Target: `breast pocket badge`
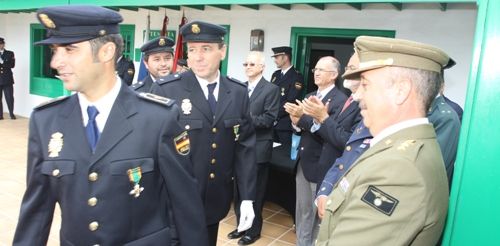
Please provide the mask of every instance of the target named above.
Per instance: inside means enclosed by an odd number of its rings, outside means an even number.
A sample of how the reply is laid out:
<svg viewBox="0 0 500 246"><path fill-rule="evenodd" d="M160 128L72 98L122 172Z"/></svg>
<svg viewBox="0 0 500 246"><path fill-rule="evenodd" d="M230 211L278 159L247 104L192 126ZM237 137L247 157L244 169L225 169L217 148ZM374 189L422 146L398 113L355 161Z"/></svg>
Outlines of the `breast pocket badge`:
<svg viewBox="0 0 500 246"><path fill-rule="evenodd" d="M233 126L233 130L235 137L235 141L238 141L239 137L239 129L240 125L238 124Z"/></svg>
<svg viewBox="0 0 500 246"><path fill-rule="evenodd" d="M188 115L191 114L192 106L191 101L190 103L190 99L183 99L181 105L181 109L184 115Z"/></svg>

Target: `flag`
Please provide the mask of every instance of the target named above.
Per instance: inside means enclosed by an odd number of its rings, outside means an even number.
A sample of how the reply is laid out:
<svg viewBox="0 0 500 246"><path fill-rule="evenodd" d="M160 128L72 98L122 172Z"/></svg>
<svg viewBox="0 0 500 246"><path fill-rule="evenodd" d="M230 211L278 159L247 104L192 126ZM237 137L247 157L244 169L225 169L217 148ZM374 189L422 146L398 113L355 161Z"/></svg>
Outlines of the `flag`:
<svg viewBox="0 0 500 246"><path fill-rule="evenodd" d="M169 21L169 19L165 12L165 15L163 21L162 30L161 28L160 36L164 36L163 37L167 36L167 28Z"/></svg>
<svg viewBox="0 0 500 246"><path fill-rule="evenodd" d="M140 64L137 81L142 81L148 75L148 71L143 61L144 58L142 53ZM143 43L145 43L149 41L150 31L150 17L149 12L147 18L147 23L145 35Z"/></svg>
<svg viewBox="0 0 500 246"><path fill-rule="evenodd" d="M184 11L183 13L180 25L179 26L177 37L176 45L175 50L174 60L173 64L172 71L176 71L177 66L177 62L178 60L183 58L183 47L182 36L180 32L181 27L185 24L187 23L187 19L184 14Z"/></svg>

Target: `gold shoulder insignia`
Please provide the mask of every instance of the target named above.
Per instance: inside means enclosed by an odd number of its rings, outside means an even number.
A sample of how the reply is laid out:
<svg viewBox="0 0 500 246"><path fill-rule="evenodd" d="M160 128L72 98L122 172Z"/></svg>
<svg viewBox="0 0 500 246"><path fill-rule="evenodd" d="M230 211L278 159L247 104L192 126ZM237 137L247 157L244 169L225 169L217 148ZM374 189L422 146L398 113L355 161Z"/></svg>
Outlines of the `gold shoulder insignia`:
<svg viewBox="0 0 500 246"><path fill-rule="evenodd" d="M142 93L138 93L138 96L144 99L158 103L168 106L171 106L174 102L174 100L170 99L160 96L150 93L140 92Z"/></svg>
<svg viewBox="0 0 500 246"><path fill-rule="evenodd" d="M405 151L405 150L416 142L416 140L406 140L406 141L400 144L397 149L400 150Z"/></svg>

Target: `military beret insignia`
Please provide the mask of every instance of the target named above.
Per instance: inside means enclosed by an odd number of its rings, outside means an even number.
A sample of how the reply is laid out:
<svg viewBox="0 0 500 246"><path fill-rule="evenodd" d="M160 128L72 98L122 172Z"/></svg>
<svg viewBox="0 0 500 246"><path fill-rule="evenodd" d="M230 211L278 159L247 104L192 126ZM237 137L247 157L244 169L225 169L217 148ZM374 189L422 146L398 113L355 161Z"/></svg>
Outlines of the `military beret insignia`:
<svg viewBox="0 0 500 246"><path fill-rule="evenodd" d="M56 28L56 26L54 22L47 16L49 15L43 14L39 14L38 16L40 20L44 25L45 26L48 28L52 29Z"/></svg>
<svg viewBox="0 0 500 246"><path fill-rule="evenodd" d="M296 81L294 87L295 85L295 89L300 90L302 89L302 83L301 83L297 81L297 83Z"/></svg>
<svg viewBox="0 0 500 246"><path fill-rule="evenodd" d="M106 35L107 31L106 33L106 30L103 29L99 31L99 35L102 36Z"/></svg>
<svg viewBox="0 0 500 246"><path fill-rule="evenodd" d="M163 46L167 43L166 42L164 38L160 38L158 44L159 46Z"/></svg>
<svg viewBox="0 0 500 246"><path fill-rule="evenodd" d="M395 198L382 191L374 186L370 185L362 197L361 200L369 205L378 211L388 216L391 216L395 209L399 201Z"/></svg>
<svg viewBox="0 0 500 246"><path fill-rule="evenodd" d="M194 24L191 26L191 30L194 34L198 34L202 31L201 30L198 25L199 24Z"/></svg>
<svg viewBox="0 0 500 246"><path fill-rule="evenodd" d="M129 75L133 75L135 71L133 71L135 70L131 68L127 70L127 72Z"/></svg>
<svg viewBox="0 0 500 246"><path fill-rule="evenodd" d="M190 151L190 142L189 137L187 131L184 131L176 137L174 138L174 142L177 152L181 155L188 155Z"/></svg>

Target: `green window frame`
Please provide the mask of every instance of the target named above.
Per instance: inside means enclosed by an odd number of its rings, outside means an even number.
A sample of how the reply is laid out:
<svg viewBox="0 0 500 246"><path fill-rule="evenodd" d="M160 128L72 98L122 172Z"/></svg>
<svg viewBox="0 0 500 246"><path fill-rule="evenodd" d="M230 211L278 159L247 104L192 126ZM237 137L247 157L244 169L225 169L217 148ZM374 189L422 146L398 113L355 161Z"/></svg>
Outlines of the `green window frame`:
<svg viewBox="0 0 500 246"><path fill-rule="evenodd" d="M161 30L150 30L148 39L147 40L150 40L156 38L160 36ZM140 62L142 56L140 48L136 48L134 51L135 53L135 57L133 60L136 62ZM175 43L177 38L176 34L176 31L172 30L171 31L167 31L167 37L172 38ZM146 30L143 30L143 34L142 35L144 40L146 40L145 38L146 34ZM145 42L145 41L142 43L144 44Z"/></svg>
<svg viewBox="0 0 500 246"><path fill-rule="evenodd" d="M43 96L53 98L61 96L66 96L71 94L71 91L66 90L63 85L63 82L55 77L56 73L55 69L50 68L51 54L50 48L44 45L40 46L33 44L45 38L46 34L46 29L40 24L33 24L30 24L30 80L29 93L35 95ZM133 53L135 29L135 25L120 25L120 31L124 39L124 55L133 58Z"/></svg>

